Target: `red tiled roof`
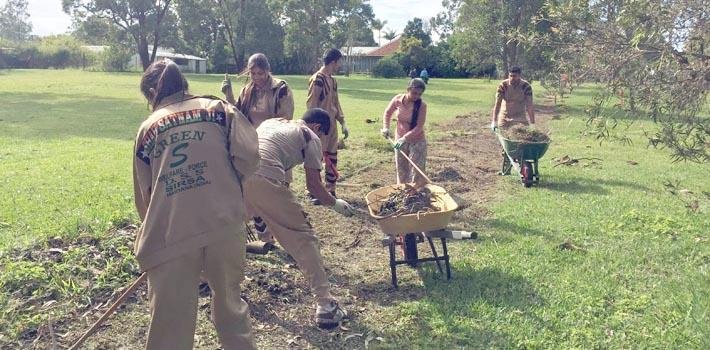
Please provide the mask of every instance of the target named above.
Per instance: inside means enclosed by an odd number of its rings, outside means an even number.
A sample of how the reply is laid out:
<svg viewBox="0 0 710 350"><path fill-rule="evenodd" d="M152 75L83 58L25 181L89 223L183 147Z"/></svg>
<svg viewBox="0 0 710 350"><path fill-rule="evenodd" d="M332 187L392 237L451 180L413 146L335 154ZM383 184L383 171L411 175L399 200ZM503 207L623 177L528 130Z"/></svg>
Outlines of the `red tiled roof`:
<svg viewBox="0 0 710 350"><path fill-rule="evenodd" d="M401 35L382 46L368 53L367 56L383 57L386 56L391 55L395 53L399 50L401 41Z"/></svg>

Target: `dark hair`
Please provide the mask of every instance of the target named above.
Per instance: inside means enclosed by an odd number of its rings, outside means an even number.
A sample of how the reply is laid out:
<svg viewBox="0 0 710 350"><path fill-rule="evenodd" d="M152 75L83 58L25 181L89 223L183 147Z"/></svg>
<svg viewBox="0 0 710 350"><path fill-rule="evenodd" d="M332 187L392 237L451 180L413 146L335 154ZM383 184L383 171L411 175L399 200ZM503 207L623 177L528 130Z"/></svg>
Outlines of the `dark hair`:
<svg viewBox="0 0 710 350"><path fill-rule="evenodd" d="M142 77L140 87L143 94L153 109L166 97L179 92L185 92L188 88L188 83L178 66L171 59L162 59L162 60L154 62L147 68ZM155 90L155 95L151 97L150 88Z"/></svg>
<svg viewBox="0 0 710 350"><path fill-rule="evenodd" d="M320 108L314 108L307 110L303 115L301 119L307 123L320 124L320 129L323 133L327 135L329 133L331 125L330 120L329 114L324 110Z"/></svg>
<svg viewBox="0 0 710 350"><path fill-rule="evenodd" d="M332 62L337 61L343 56L341 52L338 49L332 48L325 51L322 58L324 65L328 65Z"/></svg>
<svg viewBox="0 0 710 350"><path fill-rule="evenodd" d="M421 89L423 93L426 89L426 83L420 78L412 78L408 84L407 89Z"/></svg>
<svg viewBox="0 0 710 350"><path fill-rule="evenodd" d="M514 67L510 68L509 73L517 74L521 74L521 68L518 66L512 66Z"/></svg>
<svg viewBox="0 0 710 350"><path fill-rule="evenodd" d="M249 57L247 65L243 72L240 74L245 75L249 73L252 68L256 67L268 72L272 71L271 70L270 64L266 55L262 53L255 53Z"/></svg>

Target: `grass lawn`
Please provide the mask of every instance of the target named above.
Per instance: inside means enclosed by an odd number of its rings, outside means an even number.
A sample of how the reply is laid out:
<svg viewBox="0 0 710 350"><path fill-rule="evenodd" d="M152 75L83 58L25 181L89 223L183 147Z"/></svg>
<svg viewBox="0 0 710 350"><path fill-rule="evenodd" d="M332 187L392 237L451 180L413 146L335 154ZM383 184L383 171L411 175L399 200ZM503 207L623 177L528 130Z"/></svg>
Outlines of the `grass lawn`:
<svg viewBox="0 0 710 350"><path fill-rule="evenodd" d="M379 332L386 341L376 345L385 348L541 348L649 348L710 349L710 280L708 273L710 258L709 164L671 163L666 152L646 148L642 130L654 128L648 121L633 121L628 131L633 145L601 144L583 136L585 121L583 110L591 95L591 88L579 88L559 110L561 119L547 121L553 132L553 144L539 165L543 183L531 189L524 189L513 175L497 183L498 200L487 207L493 213L481 222L471 223L482 237L479 242L452 245L454 279L446 284L430 274L424 275L425 298L406 300L360 316L360 322ZM59 71L0 71L0 222L0 344L13 339L27 324L43 322L40 315L23 315L11 301L11 291L23 282L45 280L46 271L30 266L2 261L16 250L55 236L69 238L86 234L101 237L112 227L137 221L132 198L131 155L136 128L150 112L138 89L139 75ZM357 77L339 78L341 100L352 136L342 160L342 174L391 156L379 134L380 124L365 124L365 118L378 119L391 96L404 90L407 81ZM433 80L424 96L429 106L428 123L436 124L472 110L482 112L490 110L496 83L482 80ZM194 75L188 77L193 93L218 95L221 75ZM286 76L295 95L298 116L304 111L307 76ZM576 158L600 158L569 166L555 166L553 159L566 155ZM81 295L81 287L63 285L54 292L59 297ZM131 277L127 275L115 285L124 285ZM81 255L64 261L83 261ZM571 249L559 249L566 241Z"/></svg>

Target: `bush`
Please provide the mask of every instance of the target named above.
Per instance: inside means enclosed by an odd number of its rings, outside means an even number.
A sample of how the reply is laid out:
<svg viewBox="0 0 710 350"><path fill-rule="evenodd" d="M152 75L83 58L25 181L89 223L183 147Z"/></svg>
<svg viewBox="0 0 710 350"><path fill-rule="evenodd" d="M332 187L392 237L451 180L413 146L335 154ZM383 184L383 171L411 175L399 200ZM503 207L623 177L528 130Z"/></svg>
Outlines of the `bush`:
<svg viewBox="0 0 710 350"><path fill-rule="evenodd" d="M54 68L81 67L85 59L85 55L80 43L75 39L68 35L58 35L41 38L37 46L38 53L34 60L33 65L37 68Z"/></svg>
<svg viewBox="0 0 710 350"><path fill-rule="evenodd" d="M110 47L102 52L100 56L100 60L103 71L126 71L128 68L129 62L132 56L131 50L119 45L111 45Z"/></svg>
<svg viewBox="0 0 710 350"><path fill-rule="evenodd" d="M400 64L397 60L393 58L388 57L382 59L373 67L372 72L372 76L377 77L390 78L401 77L405 76L404 68Z"/></svg>

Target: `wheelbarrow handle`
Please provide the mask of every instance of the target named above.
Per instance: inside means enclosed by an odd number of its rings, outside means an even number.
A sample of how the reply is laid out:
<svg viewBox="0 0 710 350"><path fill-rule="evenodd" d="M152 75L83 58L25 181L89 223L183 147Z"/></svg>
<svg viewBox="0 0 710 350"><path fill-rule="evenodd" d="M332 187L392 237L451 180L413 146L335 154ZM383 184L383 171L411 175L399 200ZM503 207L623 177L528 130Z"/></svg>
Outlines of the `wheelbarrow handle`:
<svg viewBox="0 0 710 350"><path fill-rule="evenodd" d="M410 157L400 150L399 149L395 149L397 153L398 151L413 167L427 182L428 183L433 183L429 177L416 165ZM391 137L387 137L387 139L393 147L395 144L394 140Z"/></svg>

